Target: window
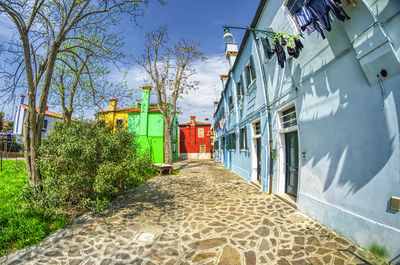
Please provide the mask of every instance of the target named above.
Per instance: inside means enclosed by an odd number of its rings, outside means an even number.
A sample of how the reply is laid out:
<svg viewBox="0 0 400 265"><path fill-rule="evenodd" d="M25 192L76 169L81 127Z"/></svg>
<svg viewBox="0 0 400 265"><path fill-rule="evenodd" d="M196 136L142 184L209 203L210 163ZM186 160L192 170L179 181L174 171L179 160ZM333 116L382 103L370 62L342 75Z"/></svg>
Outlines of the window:
<svg viewBox="0 0 400 265"><path fill-rule="evenodd" d="M117 119L116 122L116 127L119 128L123 128L124 124L124 119Z"/></svg>
<svg viewBox="0 0 400 265"><path fill-rule="evenodd" d="M206 151L206 146L204 145L200 145L200 153L205 153Z"/></svg>
<svg viewBox="0 0 400 265"><path fill-rule="evenodd" d="M274 53L274 51L271 46L272 40L270 41L267 35L265 38L261 38L261 40L263 47L265 56L269 59L271 59L273 57Z"/></svg>
<svg viewBox="0 0 400 265"><path fill-rule="evenodd" d="M198 128L198 136L199 138L203 138L204 136L204 128Z"/></svg>
<svg viewBox="0 0 400 265"><path fill-rule="evenodd" d="M45 130L47 129L48 125L48 120L43 120L42 129Z"/></svg>
<svg viewBox="0 0 400 265"><path fill-rule="evenodd" d="M288 0L286 6L293 17L301 8L304 2L303 0Z"/></svg>
<svg viewBox="0 0 400 265"><path fill-rule="evenodd" d="M214 149L219 149L219 141L215 141L214 147L216 148Z"/></svg>
<svg viewBox="0 0 400 265"><path fill-rule="evenodd" d="M235 150L236 148L236 133L232 133L227 136L227 149L231 150Z"/></svg>
<svg viewBox="0 0 400 265"><path fill-rule="evenodd" d="M239 141L240 149L242 150L246 150L248 149L247 144L247 132L246 127L244 127L240 129L239 134Z"/></svg>
<svg viewBox="0 0 400 265"><path fill-rule="evenodd" d="M281 123L283 128L286 128L291 127L297 125L297 120L295 108L294 106L282 112Z"/></svg>
<svg viewBox="0 0 400 265"><path fill-rule="evenodd" d="M233 111L233 107L234 108L232 95L230 95L228 99L229 114L230 113Z"/></svg>
<svg viewBox="0 0 400 265"><path fill-rule="evenodd" d="M211 145L212 144L214 143L214 139L212 137L210 140Z"/></svg>
<svg viewBox="0 0 400 265"><path fill-rule="evenodd" d="M259 121L255 123L254 124L254 129L255 135L261 135L261 125Z"/></svg>
<svg viewBox="0 0 400 265"><path fill-rule="evenodd" d="M242 76L241 75L237 84L237 95L240 101L240 99L245 96L244 88L242 80Z"/></svg>
<svg viewBox="0 0 400 265"><path fill-rule="evenodd" d="M251 83L255 80L256 76L255 72L253 56L251 56L249 61L247 65L246 66L246 71L247 87L249 87Z"/></svg>

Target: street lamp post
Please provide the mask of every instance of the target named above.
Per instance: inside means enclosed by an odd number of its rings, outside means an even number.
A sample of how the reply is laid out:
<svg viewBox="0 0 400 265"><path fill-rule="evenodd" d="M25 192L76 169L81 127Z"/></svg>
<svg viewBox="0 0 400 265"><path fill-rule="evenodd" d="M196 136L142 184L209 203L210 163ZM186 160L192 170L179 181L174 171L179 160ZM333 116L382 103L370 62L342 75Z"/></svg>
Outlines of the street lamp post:
<svg viewBox="0 0 400 265"><path fill-rule="evenodd" d="M280 42L280 37L285 37L289 39L289 41L288 45L291 46L295 46L293 41L296 37L296 39L300 39L300 37L296 35L291 34L284 32L279 32L277 33L271 30L266 30L253 28L247 27L241 27L224 25L223 27L225 32L223 38L226 42L232 42L233 40L233 36L231 32L230 34L230 29L242 29L250 31L254 33L261 33L272 38L273 38L274 43L276 38L278 38Z"/></svg>

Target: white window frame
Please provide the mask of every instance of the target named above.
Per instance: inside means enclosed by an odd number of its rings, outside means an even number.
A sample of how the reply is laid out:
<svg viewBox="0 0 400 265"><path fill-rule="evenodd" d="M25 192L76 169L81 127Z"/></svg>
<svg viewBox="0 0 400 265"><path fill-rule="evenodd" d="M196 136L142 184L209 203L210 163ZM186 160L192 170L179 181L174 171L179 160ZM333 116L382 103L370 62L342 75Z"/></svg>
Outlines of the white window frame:
<svg viewBox="0 0 400 265"><path fill-rule="evenodd" d="M204 138L204 128L198 128L197 132L198 138ZM201 134L199 133L202 132Z"/></svg>

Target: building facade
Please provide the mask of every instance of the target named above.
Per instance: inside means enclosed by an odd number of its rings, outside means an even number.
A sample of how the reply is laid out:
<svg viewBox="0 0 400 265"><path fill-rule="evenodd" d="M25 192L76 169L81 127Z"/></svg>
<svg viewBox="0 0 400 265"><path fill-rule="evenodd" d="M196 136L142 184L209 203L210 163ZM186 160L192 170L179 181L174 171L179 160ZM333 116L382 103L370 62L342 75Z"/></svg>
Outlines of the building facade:
<svg viewBox="0 0 400 265"><path fill-rule="evenodd" d="M24 102L26 96L23 93L20 97L20 105L17 107L13 129L12 133L16 135L23 135L24 120L27 112L28 107ZM63 118L61 114L56 113L48 111L48 107L47 106L45 113L44 119L42 127L41 137L45 137L48 133L54 126L57 122L62 122ZM38 112L38 110L35 111Z"/></svg>
<svg viewBox="0 0 400 265"><path fill-rule="evenodd" d="M151 158L154 163L164 163L164 127L163 116L156 104L149 104L151 87L145 86L142 91L142 100L136 102L135 106L130 108L118 108L117 105L118 99L110 99L110 106L109 110L101 111L97 114L99 120L103 120L108 124L112 124L113 128L121 127L134 135L139 147L142 152L150 154ZM178 147L178 129L177 114L176 116L171 130L172 157L174 161L179 160Z"/></svg>
<svg viewBox="0 0 400 265"><path fill-rule="evenodd" d="M287 197L295 203L298 209L365 248L375 243L387 248L392 258L400 253L400 212L393 207L400 196L400 144L399 139L400 91L397 86L400 81L400 2L394 0L382 1L358 0L355 6L343 0L342 7L351 19L343 22L334 17L330 31L323 30L325 38L317 31L309 33L303 32L304 38L300 39L304 47L297 58L287 55L283 68L277 63L278 59L272 39L259 32L247 31L238 49L235 44L226 44L226 54L231 66L228 76L222 76L224 89L215 114L215 119L217 159L245 179L254 181L254 172L261 163L261 187L264 191ZM305 1L262 0L250 27L254 28L299 35L295 20L298 9ZM257 149L260 140L261 150Z"/></svg>
<svg viewBox="0 0 400 265"><path fill-rule="evenodd" d="M180 155L181 159L211 159L211 137L210 131L211 125L208 121L204 122L196 121L196 116L190 116L190 122L186 123L179 124L180 134Z"/></svg>

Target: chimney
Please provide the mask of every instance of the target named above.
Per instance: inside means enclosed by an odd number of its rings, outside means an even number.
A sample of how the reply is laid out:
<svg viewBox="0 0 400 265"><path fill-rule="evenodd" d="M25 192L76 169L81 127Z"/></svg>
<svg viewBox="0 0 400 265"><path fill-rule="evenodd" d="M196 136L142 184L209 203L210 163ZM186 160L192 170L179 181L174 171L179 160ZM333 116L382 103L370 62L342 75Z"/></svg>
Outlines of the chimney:
<svg viewBox="0 0 400 265"><path fill-rule="evenodd" d="M206 117L205 122L208 123L209 121L208 117L207 119Z"/></svg>
<svg viewBox="0 0 400 265"><path fill-rule="evenodd" d="M233 66L236 58L238 54L238 44L236 43L227 43L225 48L226 56L227 60L228 59L230 68L231 70Z"/></svg>
<svg viewBox="0 0 400 265"><path fill-rule="evenodd" d="M196 117L197 116L194 115L190 116L190 123L193 127L195 125L195 121Z"/></svg>
<svg viewBox="0 0 400 265"><path fill-rule="evenodd" d="M109 110L112 111L116 110L117 109L117 105L118 99L116 98L112 98L111 100L110 98L110 103Z"/></svg>
<svg viewBox="0 0 400 265"><path fill-rule="evenodd" d="M220 101L214 101L214 106L218 106L219 102Z"/></svg>
<svg viewBox="0 0 400 265"><path fill-rule="evenodd" d="M222 87L223 85L222 90L223 92L225 88L225 86L229 77L228 75L220 75L220 76L222 83Z"/></svg>
<svg viewBox="0 0 400 265"><path fill-rule="evenodd" d="M21 94L20 97L21 101L20 99L20 104L24 104L24 100L26 96L25 94Z"/></svg>
<svg viewBox="0 0 400 265"><path fill-rule="evenodd" d="M140 117L139 131L139 135L147 135L148 123L148 112L150 96L151 86L143 86L142 89L142 98L140 108L141 108Z"/></svg>

